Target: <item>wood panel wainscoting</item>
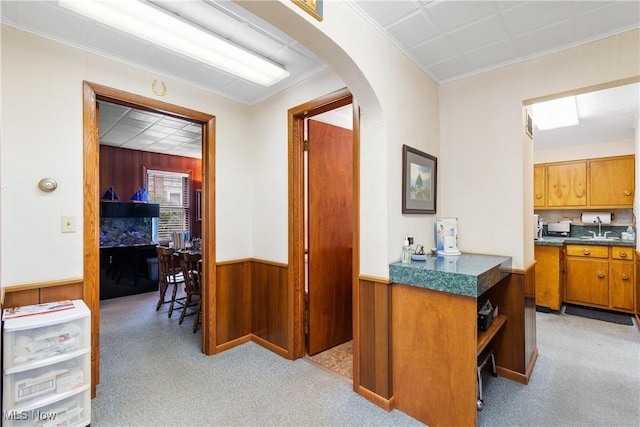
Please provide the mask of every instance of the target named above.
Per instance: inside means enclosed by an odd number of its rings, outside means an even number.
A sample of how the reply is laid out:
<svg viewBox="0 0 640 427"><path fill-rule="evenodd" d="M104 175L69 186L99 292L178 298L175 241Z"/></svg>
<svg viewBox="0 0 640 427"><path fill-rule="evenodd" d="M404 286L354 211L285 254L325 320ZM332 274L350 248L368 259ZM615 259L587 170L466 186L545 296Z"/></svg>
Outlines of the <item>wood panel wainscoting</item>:
<svg viewBox="0 0 640 427"><path fill-rule="evenodd" d="M285 264L255 259L245 259L217 263L216 274L216 353L226 350L249 341L253 341L283 357L289 358L288 329L287 325L288 313L288 272Z"/></svg>
<svg viewBox="0 0 640 427"><path fill-rule="evenodd" d="M391 341L390 331L391 313L391 285L389 279L359 276L358 288L354 296L357 300L357 321L353 323L358 327L354 332L354 391L386 410L392 410Z"/></svg>
<svg viewBox="0 0 640 427"><path fill-rule="evenodd" d="M52 302L63 300L83 299L83 278L71 279L20 285L3 287L3 297L2 308L8 308Z"/></svg>

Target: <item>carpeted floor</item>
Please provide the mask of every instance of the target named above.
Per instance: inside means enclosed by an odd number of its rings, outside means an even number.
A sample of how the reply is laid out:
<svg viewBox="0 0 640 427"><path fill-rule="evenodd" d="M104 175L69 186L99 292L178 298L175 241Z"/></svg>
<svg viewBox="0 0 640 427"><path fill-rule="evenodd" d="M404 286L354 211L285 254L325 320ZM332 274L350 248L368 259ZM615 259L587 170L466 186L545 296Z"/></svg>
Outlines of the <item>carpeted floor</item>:
<svg viewBox="0 0 640 427"><path fill-rule="evenodd" d="M190 319L178 326L178 316L168 320L165 307L156 313L157 293L144 294L101 301L101 381L92 404L92 426L201 426L210 425L243 426L398 426L422 425L416 420L397 410L386 412L353 392L351 381L316 365L305 358L290 362L253 343L247 343L211 357L200 354L201 331L192 335ZM483 377L485 406L478 416L478 426L640 426L640 334L636 328L557 313L537 313L538 360L528 386L487 374Z"/></svg>

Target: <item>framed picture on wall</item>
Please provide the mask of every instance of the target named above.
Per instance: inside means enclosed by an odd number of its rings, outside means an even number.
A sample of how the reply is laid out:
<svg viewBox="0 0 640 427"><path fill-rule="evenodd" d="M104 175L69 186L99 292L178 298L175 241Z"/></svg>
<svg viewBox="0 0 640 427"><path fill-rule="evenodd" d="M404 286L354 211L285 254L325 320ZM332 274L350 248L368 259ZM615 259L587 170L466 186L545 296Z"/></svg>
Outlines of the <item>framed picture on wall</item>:
<svg viewBox="0 0 640 427"><path fill-rule="evenodd" d="M312 16L319 21L323 21L323 0L291 0L296 4Z"/></svg>
<svg viewBox="0 0 640 427"><path fill-rule="evenodd" d="M437 169L437 158L433 156L403 144L402 191L402 214L432 214L436 213Z"/></svg>

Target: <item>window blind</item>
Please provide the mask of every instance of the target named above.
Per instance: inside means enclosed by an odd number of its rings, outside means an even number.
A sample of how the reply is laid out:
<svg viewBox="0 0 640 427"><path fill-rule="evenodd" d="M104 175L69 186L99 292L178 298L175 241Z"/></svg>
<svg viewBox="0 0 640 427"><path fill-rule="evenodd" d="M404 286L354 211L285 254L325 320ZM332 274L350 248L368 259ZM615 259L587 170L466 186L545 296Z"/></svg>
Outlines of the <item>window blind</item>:
<svg viewBox="0 0 640 427"><path fill-rule="evenodd" d="M189 199L189 174L166 171L152 170L147 170L147 190L149 198L149 202L160 204L160 212L158 224L158 239L171 239L171 231L181 231L190 230L189 215L190 200Z"/></svg>

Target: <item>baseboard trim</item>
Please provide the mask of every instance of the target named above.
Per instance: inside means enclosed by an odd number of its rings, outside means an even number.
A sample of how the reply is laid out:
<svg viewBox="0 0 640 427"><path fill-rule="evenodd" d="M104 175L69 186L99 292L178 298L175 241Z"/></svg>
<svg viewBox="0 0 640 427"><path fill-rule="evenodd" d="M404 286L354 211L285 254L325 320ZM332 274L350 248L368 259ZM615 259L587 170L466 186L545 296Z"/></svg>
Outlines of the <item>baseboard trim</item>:
<svg viewBox="0 0 640 427"><path fill-rule="evenodd" d="M215 353L219 353L230 349L237 346L250 342L252 337L251 334L249 334L239 338L229 341L219 345L216 345L216 348Z"/></svg>
<svg viewBox="0 0 640 427"><path fill-rule="evenodd" d="M251 340L257 344L273 352L286 359L291 359L288 351L254 334L251 334Z"/></svg>
<svg viewBox="0 0 640 427"><path fill-rule="evenodd" d="M362 386L358 386L356 392L366 399L387 411L391 411L394 407L393 404L394 398L386 399Z"/></svg>
<svg viewBox="0 0 640 427"><path fill-rule="evenodd" d="M533 352L525 373L525 374L505 368L500 366L496 366L496 369L498 376L526 385L528 384L531 375L537 358L538 352L537 347Z"/></svg>

